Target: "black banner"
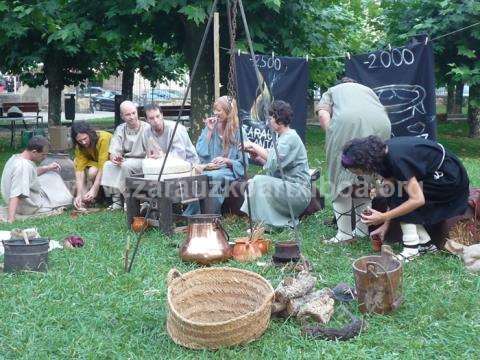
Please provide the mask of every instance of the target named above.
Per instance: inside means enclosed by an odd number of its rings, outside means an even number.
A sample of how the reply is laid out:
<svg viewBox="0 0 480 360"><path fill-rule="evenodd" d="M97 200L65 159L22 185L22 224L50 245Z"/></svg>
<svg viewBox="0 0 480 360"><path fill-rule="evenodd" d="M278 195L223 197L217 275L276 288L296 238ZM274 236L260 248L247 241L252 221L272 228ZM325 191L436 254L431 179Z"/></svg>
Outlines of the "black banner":
<svg viewBox="0 0 480 360"><path fill-rule="evenodd" d="M373 89L386 109L392 124L392 136L419 136L434 140L436 139L436 118L434 60L432 47L426 35L415 36L406 46L385 50L381 50L367 54L356 55L346 60L345 67L347 76Z"/></svg>
<svg viewBox="0 0 480 360"><path fill-rule="evenodd" d="M291 104L294 114L294 118L290 126L295 129L304 142L305 137L307 114L308 65L306 60L302 58L282 57L277 57L273 55L255 55L257 64L260 74L256 74L254 65L249 54L236 55L236 68L238 83L238 98L239 115L243 122L245 130L250 141L257 143L266 148L271 148L272 144L272 135L268 126L268 110L273 100L282 100Z"/></svg>

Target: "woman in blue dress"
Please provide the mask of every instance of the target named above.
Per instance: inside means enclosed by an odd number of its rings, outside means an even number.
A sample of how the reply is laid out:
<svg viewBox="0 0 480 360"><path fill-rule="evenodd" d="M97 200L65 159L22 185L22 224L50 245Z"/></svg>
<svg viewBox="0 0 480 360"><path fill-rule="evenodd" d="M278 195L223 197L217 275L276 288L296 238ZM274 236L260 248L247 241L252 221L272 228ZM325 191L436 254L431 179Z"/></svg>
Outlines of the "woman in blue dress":
<svg viewBox="0 0 480 360"><path fill-rule="evenodd" d="M243 155L240 149L240 132L237 105L235 99L228 96L222 96L215 101L214 106L214 116L208 118L204 120L205 126L196 144L196 150L200 159L200 163L199 167L205 175L209 176L210 186L210 195L212 202L212 207L211 212L219 214L226 194L228 191L230 182L244 177ZM200 212L200 208L198 203L193 203L185 210L185 215L192 215ZM247 139L245 131L242 136ZM245 155L245 161L247 161L247 155Z"/></svg>

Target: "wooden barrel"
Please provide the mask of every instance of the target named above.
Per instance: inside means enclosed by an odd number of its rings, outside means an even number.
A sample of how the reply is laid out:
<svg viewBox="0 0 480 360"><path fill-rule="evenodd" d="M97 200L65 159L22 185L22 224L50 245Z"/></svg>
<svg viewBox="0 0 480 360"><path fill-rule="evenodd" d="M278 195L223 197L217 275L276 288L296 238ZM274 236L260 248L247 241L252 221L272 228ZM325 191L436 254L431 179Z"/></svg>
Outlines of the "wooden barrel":
<svg viewBox="0 0 480 360"><path fill-rule="evenodd" d="M385 314L393 311L399 307L403 300L402 293L402 262L395 258L389 245L383 245L380 256L375 255L362 257L356 260L353 264L356 288L358 298L359 308L362 313L370 313Z"/></svg>

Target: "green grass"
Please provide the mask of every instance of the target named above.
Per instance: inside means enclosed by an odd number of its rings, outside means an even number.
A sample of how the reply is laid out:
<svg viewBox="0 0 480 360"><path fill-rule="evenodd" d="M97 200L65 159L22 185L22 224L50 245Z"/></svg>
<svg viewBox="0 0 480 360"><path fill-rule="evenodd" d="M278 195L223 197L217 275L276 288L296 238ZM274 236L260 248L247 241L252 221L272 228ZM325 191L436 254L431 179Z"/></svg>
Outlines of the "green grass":
<svg viewBox="0 0 480 360"><path fill-rule="evenodd" d="M133 234L127 230L123 213L103 212L73 219L66 215L21 223L0 225L2 229L36 226L42 235L59 240L70 234L80 234L86 241L85 248L73 250L55 250L49 254L50 269L46 274L29 273L16 275L0 274L0 359L154 359L267 358L278 359L475 359L480 351L480 277L466 273L461 262L456 257L440 254L425 256L405 266L403 291L406 301L397 312L387 316L365 316L369 326L359 337L347 342L332 342L310 339L300 334L301 326L293 320L272 320L266 333L258 340L247 345L212 352L187 350L174 344L167 335L165 325L167 311L165 277L170 268L175 267L184 272L196 269L196 265L181 263L177 250L185 237L181 233L169 238L154 230L148 231L131 274L123 274L122 257L126 241L134 239ZM302 251L313 264L318 279L317 287L333 286L340 282L354 283L351 265L354 259L370 253L370 245L366 240L347 247L324 245L321 240L334 234L333 230L322 225L324 219L332 216L328 209L308 218L301 225ZM440 140L464 160L473 185L480 186L480 142L465 138L465 124L441 124ZM324 165L323 135L317 127L309 127L307 140L310 163ZM268 279L274 287L287 273L274 268L231 262L227 265L253 270ZM247 224L243 219L229 218L223 222L232 237L244 235ZM337 311L330 325L339 326L345 319ZM11 153L2 151L0 155L0 169ZM275 240L287 239L290 235L286 232L274 235ZM145 292L152 289L159 290L153 296ZM353 303L349 309L359 315Z"/></svg>

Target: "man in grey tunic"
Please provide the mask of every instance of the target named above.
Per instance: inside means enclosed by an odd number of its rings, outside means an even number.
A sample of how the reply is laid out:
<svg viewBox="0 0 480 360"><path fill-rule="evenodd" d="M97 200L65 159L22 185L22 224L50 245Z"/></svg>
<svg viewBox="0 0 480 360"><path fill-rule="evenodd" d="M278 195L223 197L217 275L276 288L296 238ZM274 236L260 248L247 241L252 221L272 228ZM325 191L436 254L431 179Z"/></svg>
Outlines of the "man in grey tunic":
<svg viewBox="0 0 480 360"><path fill-rule="evenodd" d="M254 160L263 164L268 175L256 175L248 182L252 220L261 222L276 227L293 226L289 206L290 202L295 222L309 204L311 192L309 169L306 149L296 131L289 126L293 118L293 111L288 103L278 100L273 102L270 111L270 127L278 136L277 147L280 161L277 157L274 149L265 149L259 145L251 142L246 142L244 146L246 151L250 152ZM245 191L245 200L241 208L242 212L248 213L248 205ZM283 169L285 181L282 180L279 168L280 162Z"/></svg>
<svg viewBox="0 0 480 360"><path fill-rule="evenodd" d="M35 136L30 139L26 149L22 153L13 155L7 162L2 173L1 184L1 191L3 199L7 202L8 209L7 222L14 222L16 215L31 215L48 212L62 206L68 206L72 204L73 198L58 172L60 169L60 165L54 162L48 165L38 167L34 164L40 162L47 156L49 145L46 138L39 136Z"/></svg>
<svg viewBox="0 0 480 360"><path fill-rule="evenodd" d="M146 151L143 142L143 133L151 127L147 123L139 120L136 106L130 101L123 101L120 106L120 114L124 122L116 128L110 143L109 150L109 159L104 166L101 184L105 189L106 194L111 194L112 198L112 204L109 209L114 210L123 208L121 200L121 194L124 194L126 189L125 184L126 177L136 173L140 173L142 168L142 159L145 158Z"/></svg>
<svg viewBox="0 0 480 360"><path fill-rule="evenodd" d="M166 153L169 143L172 138L175 125L173 121L164 120L160 107L154 104L149 104L144 107L147 121L150 125L150 129L146 130L143 134L143 144L146 150L147 157L152 158L160 158ZM197 164L199 160L196 150L190 139L186 129L183 125L179 124L178 125L169 155L185 160L193 164Z"/></svg>
<svg viewBox="0 0 480 360"><path fill-rule="evenodd" d="M368 227L361 222L360 215L371 204L367 188L371 180L367 178L361 179L341 166L341 157L342 149L346 142L355 138L362 138L371 135L375 135L385 140L390 138L391 126L387 113L374 92L369 88L360 84L349 78L343 78L341 83L329 89L323 95L316 109L321 126L326 132L326 151L332 203L338 229L337 234L325 242L334 243L350 242L357 236L368 236ZM351 218L352 205L356 215L356 228L352 231ZM362 187L357 189L358 196L351 197L355 185Z"/></svg>

